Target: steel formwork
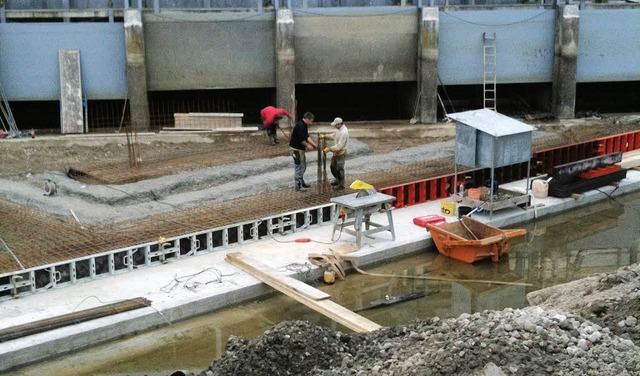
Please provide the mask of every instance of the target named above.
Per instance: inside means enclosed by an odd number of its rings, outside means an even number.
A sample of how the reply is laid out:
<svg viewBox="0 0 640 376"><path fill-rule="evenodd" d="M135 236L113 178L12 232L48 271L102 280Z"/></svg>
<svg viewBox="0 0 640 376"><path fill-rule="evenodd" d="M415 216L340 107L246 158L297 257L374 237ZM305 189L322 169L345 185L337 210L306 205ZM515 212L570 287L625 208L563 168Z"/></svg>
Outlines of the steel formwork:
<svg viewBox="0 0 640 376"><path fill-rule="evenodd" d="M249 243L277 234L294 233L303 229L317 227L331 221L335 214L335 204L331 203L289 212L278 215L187 234L145 243L51 264L26 269L0 275L0 301L6 300L28 294L42 292L55 288L119 274L166 263L187 257L225 250L237 245Z"/></svg>

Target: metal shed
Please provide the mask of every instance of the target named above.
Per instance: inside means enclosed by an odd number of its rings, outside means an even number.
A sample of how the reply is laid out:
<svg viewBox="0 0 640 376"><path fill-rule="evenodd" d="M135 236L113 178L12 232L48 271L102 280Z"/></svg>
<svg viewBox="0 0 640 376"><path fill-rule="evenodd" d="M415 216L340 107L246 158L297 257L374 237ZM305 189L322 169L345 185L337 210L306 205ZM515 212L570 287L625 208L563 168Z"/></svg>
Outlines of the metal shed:
<svg viewBox="0 0 640 376"><path fill-rule="evenodd" d="M456 121L455 164L454 187L457 187L457 164L475 168L491 168L491 183L490 187L494 187L494 172L495 168L524 162L528 162L526 194L529 193L530 168L533 127L507 116L488 109L481 109L449 114L448 117ZM493 208L493 189L490 189L490 208Z"/></svg>

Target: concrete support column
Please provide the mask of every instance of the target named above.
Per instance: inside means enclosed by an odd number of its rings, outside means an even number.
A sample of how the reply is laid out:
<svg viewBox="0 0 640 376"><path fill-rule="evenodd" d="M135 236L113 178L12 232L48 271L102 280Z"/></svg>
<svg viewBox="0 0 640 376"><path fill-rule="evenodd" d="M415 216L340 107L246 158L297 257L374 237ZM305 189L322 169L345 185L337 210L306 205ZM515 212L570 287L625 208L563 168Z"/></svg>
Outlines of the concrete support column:
<svg viewBox="0 0 640 376"><path fill-rule="evenodd" d="M557 12L555 27L554 52L554 62L552 92L552 113L558 119L571 119L575 117L576 83L579 30L579 14L578 5L560 5L556 8Z"/></svg>
<svg viewBox="0 0 640 376"><path fill-rule="evenodd" d="M425 7L420 9L422 10L420 26L419 43L418 82L420 114L419 119L421 123L432 124L437 122L437 108L438 104L437 95L438 86L439 30L439 11L437 7Z"/></svg>
<svg viewBox="0 0 640 376"><path fill-rule="evenodd" d="M126 9L124 16L124 23L125 33L128 94L132 129L139 131L148 131L150 123L147 90L147 82L144 39L142 16L140 11L131 9Z"/></svg>
<svg viewBox="0 0 640 376"><path fill-rule="evenodd" d="M293 12L289 9L281 9L276 12L275 58L276 82L276 95L277 107L283 108L292 114L294 122L297 118L296 110L295 85L295 68L294 29Z"/></svg>

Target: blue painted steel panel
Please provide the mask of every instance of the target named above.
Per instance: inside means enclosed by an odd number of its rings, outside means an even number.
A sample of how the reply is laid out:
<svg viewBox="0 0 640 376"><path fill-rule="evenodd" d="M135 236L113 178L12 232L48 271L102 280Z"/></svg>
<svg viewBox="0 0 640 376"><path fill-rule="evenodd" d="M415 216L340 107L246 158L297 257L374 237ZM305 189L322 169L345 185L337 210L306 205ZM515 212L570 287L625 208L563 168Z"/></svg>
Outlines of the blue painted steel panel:
<svg viewBox="0 0 640 376"><path fill-rule="evenodd" d="M577 72L576 76L577 82L640 81L640 9L587 9L580 11L579 38L579 53L577 61Z"/></svg>
<svg viewBox="0 0 640 376"><path fill-rule="evenodd" d="M555 11L548 9L523 9L521 10L499 10L445 11L440 13L439 56L438 71L444 85L475 84L482 84L483 66L483 32L496 33L497 83L522 83L551 82L553 70L553 55Z"/></svg>
<svg viewBox="0 0 640 376"><path fill-rule="evenodd" d="M89 99L124 99L127 91L124 29L121 23L0 23L0 79L10 100L59 100L59 88L58 49L80 49L83 88ZM520 9L446 11L440 12L439 35L439 75L444 85L482 84L482 33L496 33L497 53L497 83L531 83L552 81L555 11L550 9L528 8ZM580 31L577 82L640 81L640 9L621 9L586 9L580 11ZM293 18L357 14L363 17L389 11L392 7L366 8L325 8L318 14L320 8L304 12L296 9ZM251 50L241 55L249 64L239 64L236 60L217 68L221 72L228 70L242 74L243 68L265 60L263 55ZM239 36L231 33L227 35L216 35L216 43L232 46L242 42L235 39ZM382 30L372 29L370 37L373 41L384 33L397 33L397 26L391 25ZM147 55L161 54L162 43L154 44L150 38ZM297 56L298 73L310 68L302 64L306 58ZM395 12L417 12L413 7L393 7ZM403 55L414 49L403 45L397 45ZM331 53L330 45L327 50L313 51L312 55ZM273 26L267 25L263 32L271 36ZM386 53L397 57L398 51L390 48ZM233 88L240 85L226 82L224 88ZM406 69L415 69L412 59ZM156 69L164 69L168 66L160 64ZM383 54L376 59L389 59ZM269 75L268 80L272 80L271 71L267 70ZM180 34L177 38L190 36ZM203 65L212 63L204 60ZM317 35L324 35L320 29Z"/></svg>
<svg viewBox="0 0 640 376"><path fill-rule="evenodd" d="M58 49L76 49L80 51L83 93L89 100L102 99L124 99L127 93L126 66L124 39L124 29L122 23L0 23L0 79L9 100L60 100L60 83L58 61Z"/></svg>

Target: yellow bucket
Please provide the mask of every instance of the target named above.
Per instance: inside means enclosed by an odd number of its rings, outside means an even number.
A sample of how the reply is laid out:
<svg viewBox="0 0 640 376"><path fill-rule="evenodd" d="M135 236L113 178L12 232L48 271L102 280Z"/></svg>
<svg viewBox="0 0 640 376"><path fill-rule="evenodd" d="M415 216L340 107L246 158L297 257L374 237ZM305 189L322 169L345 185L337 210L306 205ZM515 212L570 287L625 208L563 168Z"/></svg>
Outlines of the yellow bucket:
<svg viewBox="0 0 640 376"><path fill-rule="evenodd" d="M456 207L456 203L449 199L443 199L445 200L441 200L441 214L445 216L454 216L455 214Z"/></svg>

